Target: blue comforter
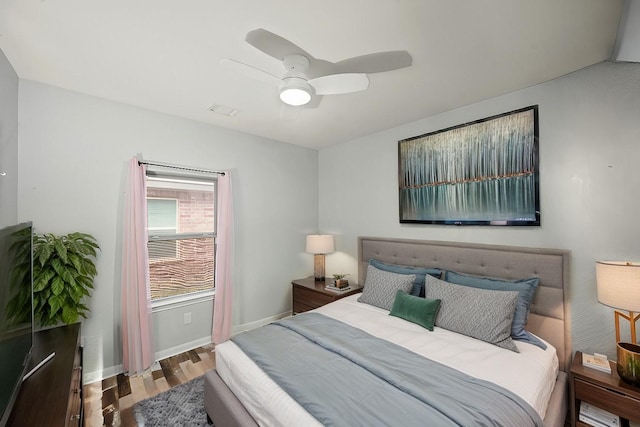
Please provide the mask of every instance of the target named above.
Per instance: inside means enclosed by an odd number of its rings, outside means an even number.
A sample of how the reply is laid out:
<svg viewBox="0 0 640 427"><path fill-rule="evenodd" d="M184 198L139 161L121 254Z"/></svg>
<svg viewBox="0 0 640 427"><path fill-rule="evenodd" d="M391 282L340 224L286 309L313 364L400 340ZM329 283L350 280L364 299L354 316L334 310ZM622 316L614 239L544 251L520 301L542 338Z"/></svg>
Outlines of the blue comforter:
<svg viewBox="0 0 640 427"><path fill-rule="evenodd" d="M236 335L232 339L261 369L323 425L332 426L511 426L542 426L542 421L536 411L522 399L509 391L489 382L472 377L433 361L424 358L406 349L321 314L312 312L303 314Z"/></svg>

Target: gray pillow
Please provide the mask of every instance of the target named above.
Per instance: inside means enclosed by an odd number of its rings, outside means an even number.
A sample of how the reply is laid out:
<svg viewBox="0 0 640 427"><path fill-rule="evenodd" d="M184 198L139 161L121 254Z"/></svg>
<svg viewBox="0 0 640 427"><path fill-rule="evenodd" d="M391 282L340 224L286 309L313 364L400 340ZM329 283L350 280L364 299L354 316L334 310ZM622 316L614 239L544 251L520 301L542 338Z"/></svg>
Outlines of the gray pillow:
<svg viewBox="0 0 640 427"><path fill-rule="evenodd" d="M535 291L539 283L539 278L532 278L517 280L509 280L469 275L465 275L450 271L446 271L443 280L451 283L479 288L496 290L513 291L519 291L519 296L516 305L512 326L511 335L513 339L528 342L541 348L546 350L546 344L532 334L525 330L530 306L534 296Z"/></svg>
<svg viewBox="0 0 640 427"><path fill-rule="evenodd" d="M427 275L425 282L425 297L429 299L441 299L441 305L435 321L436 326L478 339L515 352L519 352L511 337L511 327L518 297L518 291L496 291L453 284Z"/></svg>
<svg viewBox="0 0 640 427"><path fill-rule="evenodd" d="M399 274L378 269L368 264L366 278L364 288L362 294L358 299L358 301L379 307L387 310L391 310L397 291L401 290L407 294L412 289L415 278L415 274L408 275L406 274Z"/></svg>
<svg viewBox="0 0 640 427"><path fill-rule="evenodd" d="M410 295L424 297L425 275L429 274L440 279L443 271L441 269L433 268L409 266L385 263L375 259L370 259L369 264L381 270L402 274L415 274L416 276Z"/></svg>

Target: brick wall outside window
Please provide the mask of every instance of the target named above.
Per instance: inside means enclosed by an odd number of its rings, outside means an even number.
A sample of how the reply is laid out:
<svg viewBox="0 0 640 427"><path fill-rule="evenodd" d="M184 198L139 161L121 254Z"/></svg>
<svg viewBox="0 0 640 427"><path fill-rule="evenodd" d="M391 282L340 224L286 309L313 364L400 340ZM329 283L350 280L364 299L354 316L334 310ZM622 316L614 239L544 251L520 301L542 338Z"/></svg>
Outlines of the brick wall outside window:
<svg viewBox="0 0 640 427"><path fill-rule="evenodd" d="M171 241L149 242L150 245L157 243L164 245L174 245L171 251L166 251L170 256L151 259L149 267L152 299L161 298L199 291L214 289L214 240L211 236L206 238L186 239ZM174 189L148 188L147 196L154 198L164 198L178 200L177 233L203 232L214 232L214 193L210 191L180 190Z"/></svg>

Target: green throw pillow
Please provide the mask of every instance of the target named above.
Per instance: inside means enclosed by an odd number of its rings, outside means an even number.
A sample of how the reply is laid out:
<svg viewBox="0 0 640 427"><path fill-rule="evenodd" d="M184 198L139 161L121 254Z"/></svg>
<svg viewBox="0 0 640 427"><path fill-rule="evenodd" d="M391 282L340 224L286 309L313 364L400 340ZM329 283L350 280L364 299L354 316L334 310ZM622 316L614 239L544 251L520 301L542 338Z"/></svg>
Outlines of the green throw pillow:
<svg viewBox="0 0 640 427"><path fill-rule="evenodd" d="M415 323L433 332L435 320L441 301L439 298L434 300L410 295L398 289L391 311L389 315L401 318L410 322Z"/></svg>

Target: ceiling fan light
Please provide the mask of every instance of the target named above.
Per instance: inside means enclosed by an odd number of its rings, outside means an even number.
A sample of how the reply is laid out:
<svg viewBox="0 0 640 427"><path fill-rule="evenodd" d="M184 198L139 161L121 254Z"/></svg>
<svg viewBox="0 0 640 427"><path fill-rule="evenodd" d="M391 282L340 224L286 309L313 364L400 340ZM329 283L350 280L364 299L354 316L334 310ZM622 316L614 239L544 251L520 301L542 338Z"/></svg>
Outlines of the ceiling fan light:
<svg viewBox="0 0 640 427"><path fill-rule="evenodd" d="M284 88L280 93L280 99L285 103L289 105L295 106L299 106L307 104L311 100L311 96L309 92L303 89L299 88Z"/></svg>
<svg viewBox="0 0 640 427"><path fill-rule="evenodd" d="M285 103L292 106L299 106L307 104L311 99L311 89L307 82L300 78L290 78L286 80L285 84L280 87L280 99Z"/></svg>

